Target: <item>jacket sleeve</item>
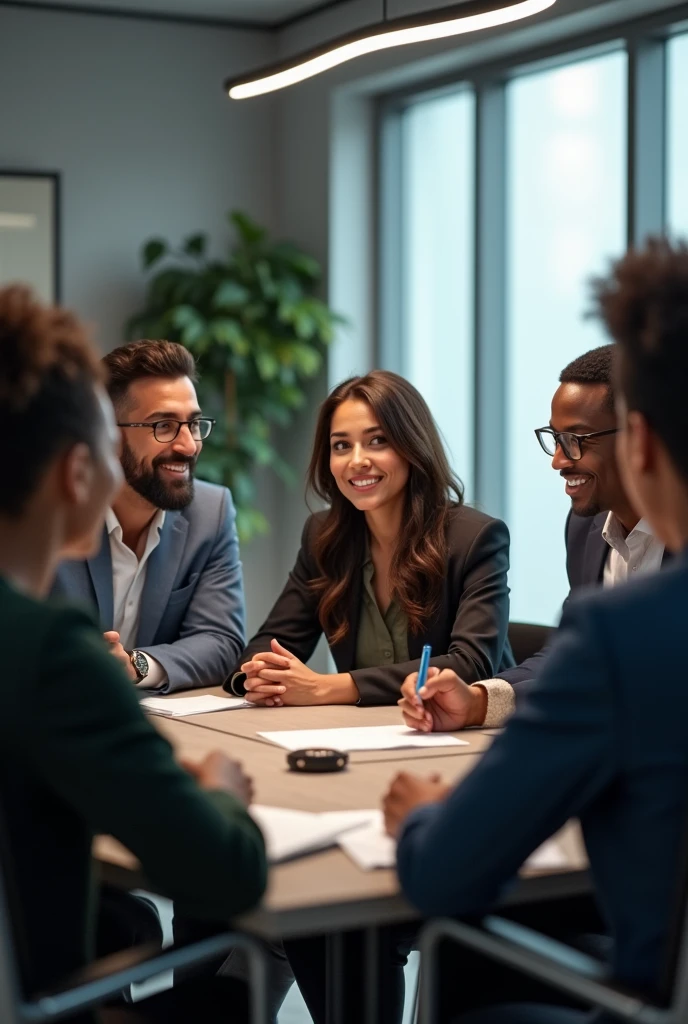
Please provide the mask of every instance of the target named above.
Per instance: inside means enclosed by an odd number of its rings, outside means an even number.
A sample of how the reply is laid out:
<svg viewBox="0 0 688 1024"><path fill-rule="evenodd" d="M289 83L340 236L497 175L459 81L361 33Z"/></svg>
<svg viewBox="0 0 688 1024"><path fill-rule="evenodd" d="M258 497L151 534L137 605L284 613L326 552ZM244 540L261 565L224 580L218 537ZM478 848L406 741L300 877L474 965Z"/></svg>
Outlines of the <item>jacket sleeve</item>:
<svg viewBox="0 0 688 1024"><path fill-rule="evenodd" d="M508 631L509 603L507 579L509 564L509 534L506 525L498 520L490 520L484 525L471 544L463 569L463 586L455 616L447 652L431 658L430 664L440 669L453 669L467 684L494 677L500 666ZM401 685L408 674L418 670L421 661L414 660L387 667L355 670L351 673L360 693L362 705L394 704L398 699Z"/></svg>
<svg viewBox="0 0 688 1024"><path fill-rule="evenodd" d="M65 609L46 640L46 672L37 680L32 698L32 728L26 731L29 761L51 789L96 833L112 834L139 858L146 875L157 889L179 903L189 914L223 921L257 904L265 888L267 868L262 834L240 802L226 792L207 793L200 790L191 776L177 765L168 742L150 725L138 705L136 692L85 614Z"/></svg>
<svg viewBox="0 0 688 1024"><path fill-rule="evenodd" d="M315 517L310 517L303 530L300 547L295 564L281 593L265 621L236 660L231 673L224 685L224 689L242 696L245 692L243 681L245 677L239 667L256 655L270 650L270 641L275 638L305 664L311 658L323 631L318 618L317 601L309 582L317 576L317 569L310 553L311 548L310 539Z"/></svg>
<svg viewBox="0 0 688 1024"><path fill-rule="evenodd" d="M570 818L574 817L608 786L615 773L619 747L615 734L615 719L610 659L604 657L604 628L592 612L578 606L568 613L545 669L525 691L520 705L504 731L472 772L443 803L419 808L405 822L398 846L398 872L404 893L425 914L461 915L485 910L498 896L502 886L511 880L527 857Z"/></svg>
<svg viewBox="0 0 688 1024"><path fill-rule="evenodd" d="M172 643L140 648L143 652L149 654L161 664L168 680L160 692L167 693L194 688L222 685L245 644L245 610L242 571L233 502L229 491L224 490L216 536L206 564L198 580L181 625L178 639Z"/></svg>

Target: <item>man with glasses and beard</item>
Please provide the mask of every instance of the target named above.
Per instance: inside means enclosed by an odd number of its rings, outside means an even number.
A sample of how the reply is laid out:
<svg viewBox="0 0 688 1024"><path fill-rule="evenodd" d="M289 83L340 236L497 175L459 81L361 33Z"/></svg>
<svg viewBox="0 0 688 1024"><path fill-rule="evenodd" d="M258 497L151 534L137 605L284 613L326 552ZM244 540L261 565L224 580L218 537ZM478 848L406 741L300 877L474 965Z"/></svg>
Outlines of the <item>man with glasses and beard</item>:
<svg viewBox="0 0 688 1024"><path fill-rule="evenodd" d="M222 684L245 644L245 616L242 574L232 498L228 489L194 480L196 462L215 421L203 417L194 386L196 371L192 355L179 344L163 340L142 340L117 348L104 358L109 377L108 388L122 434L121 462L126 481L107 517L100 553L88 561L63 563L53 593L97 606L110 651L124 666L134 685L164 693Z"/></svg>
<svg viewBox="0 0 688 1024"><path fill-rule="evenodd" d="M664 558L664 547L645 520L634 510L620 477L615 448L617 430L612 387L612 344L587 352L570 363L561 373L559 386L552 399L550 424L535 431L537 439L562 479L572 506L565 527L567 570L571 593L582 587L601 584L607 589L631 578L660 569ZM462 729L468 721L475 725L475 707L485 707L483 691L487 691L487 705L482 725L501 726L514 710L519 684L535 678L548 652L548 646L518 666L500 672L499 677L468 686L452 670L430 671L432 698L424 700L422 709L416 701L413 675L404 683L400 705L407 723L426 731Z"/></svg>

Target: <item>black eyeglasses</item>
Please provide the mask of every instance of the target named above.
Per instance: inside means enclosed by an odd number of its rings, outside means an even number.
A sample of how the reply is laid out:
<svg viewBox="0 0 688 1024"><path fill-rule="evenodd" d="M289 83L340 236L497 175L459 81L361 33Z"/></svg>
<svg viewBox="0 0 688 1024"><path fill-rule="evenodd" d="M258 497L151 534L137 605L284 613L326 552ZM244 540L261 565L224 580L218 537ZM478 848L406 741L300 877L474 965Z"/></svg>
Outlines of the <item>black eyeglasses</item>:
<svg viewBox="0 0 688 1024"><path fill-rule="evenodd" d="M535 430L536 436L543 451L550 456L555 456L557 445L561 446L565 456L572 461L579 461L582 457L583 442L589 439L615 434L620 428L614 428L581 435L570 432L559 432L547 427Z"/></svg>
<svg viewBox="0 0 688 1024"><path fill-rule="evenodd" d="M203 441L209 436L216 421L208 418L198 418L188 421L180 421L173 419L165 419L152 422L138 422L118 423L118 427L136 427L152 429L156 440L161 443L170 443L176 439L182 426L188 426L193 441Z"/></svg>

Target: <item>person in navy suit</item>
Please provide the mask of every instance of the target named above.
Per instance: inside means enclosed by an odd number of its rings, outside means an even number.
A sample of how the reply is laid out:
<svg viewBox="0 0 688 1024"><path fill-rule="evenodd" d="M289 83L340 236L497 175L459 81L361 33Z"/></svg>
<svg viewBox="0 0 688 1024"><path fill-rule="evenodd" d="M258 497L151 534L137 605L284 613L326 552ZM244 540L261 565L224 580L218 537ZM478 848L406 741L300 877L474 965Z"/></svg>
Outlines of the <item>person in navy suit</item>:
<svg viewBox="0 0 688 1024"><path fill-rule="evenodd" d="M552 466L562 478L571 507L565 526L566 560L570 596L582 588L595 585L614 586L633 576L656 571L661 567L665 553L663 543L655 537L649 523L635 512L620 476L615 450L616 432L612 376L612 354L614 346L609 344L590 351L571 362L561 373L559 386L552 399L550 424L535 431L543 451L552 457ZM452 705L453 720L473 724L478 721L487 726L502 726L514 709L520 684L533 678L542 666L550 645L515 667L500 670L493 678L468 686L454 673L443 674L442 685L445 689L445 700Z"/></svg>
<svg viewBox="0 0 688 1024"><path fill-rule="evenodd" d="M192 355L180 345L166 340L141 340L116 349L105 357L109 391L122 433L121 461L126 483L108 512L100 551L89 561L63 563L52 594L96 606L112 654L121 662L133 684L165 693L198 687L222 685L245 644L245 615L242 573L232 497L226 488L193 480L196 462L214 421L203 416L194 387L196 372Z"/></svg>
<svg viewBox="0 0 688 1024"><path fill-rule="evenodd" d="M453 790L406 773L398 774L384 800L385 826L398 841L397 868L404 894L427 916L485 913L512 880L524 860L571 817L581 821L595 892L612 940L610 966L614 981L657 999L672 950L675 919L686 867L684 841L688 811L688 689L685 684L685 625L688 615L688 422L688 246L657 239L627 254L594 287L596 307L614 341L618 424L617 451L625 490L658 539L676 556L665 570L608 590L603 588L569 600L555 643L537 676L528 684L516 711L474 771ZM403 716L408 724L431 729L439 710L434 701L439 673L434 672L420 693L425 706L419 708L413 676L404 682ZM489 1010L484 1020L522 1020L524 1011ZM659 683L663 713L648 729ZM489 999L498 1002L502 994L495 984ZM456 957L452 973L460 979L461 961ZM543 1019L561 1020L562 1008ZM571 1021L583 1016L570 1010Z"/></svg>

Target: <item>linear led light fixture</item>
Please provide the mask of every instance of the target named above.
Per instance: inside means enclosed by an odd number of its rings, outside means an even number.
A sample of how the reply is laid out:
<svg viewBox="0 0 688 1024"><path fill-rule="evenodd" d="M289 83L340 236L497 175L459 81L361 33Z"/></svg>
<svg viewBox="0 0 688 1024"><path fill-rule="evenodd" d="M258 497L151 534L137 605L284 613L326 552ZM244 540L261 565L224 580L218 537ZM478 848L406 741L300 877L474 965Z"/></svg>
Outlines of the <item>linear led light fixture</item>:
<svg viewBox="0 0 688 1024"><path fill-rule="evenodd" d="M557 0L468 0L447 7L387 20L384 16L382 21L357 32L336 39L284 62L266 67L249 75L228 79L224 85L231 99L237 100L250 98L291 86L365 54L413 43L441 39L506 25L541 13L554 5Z"/></svg>

